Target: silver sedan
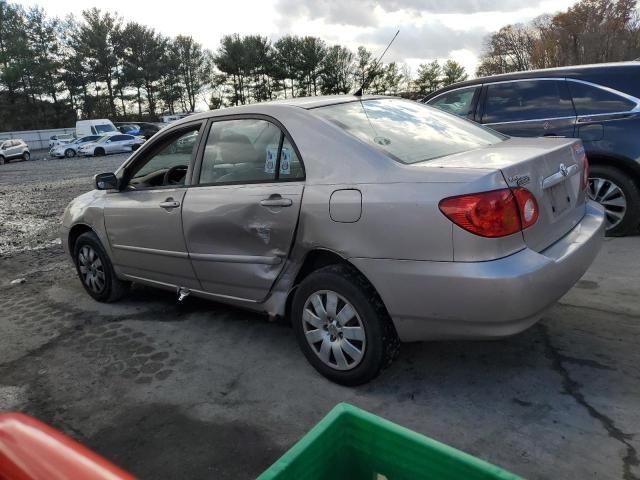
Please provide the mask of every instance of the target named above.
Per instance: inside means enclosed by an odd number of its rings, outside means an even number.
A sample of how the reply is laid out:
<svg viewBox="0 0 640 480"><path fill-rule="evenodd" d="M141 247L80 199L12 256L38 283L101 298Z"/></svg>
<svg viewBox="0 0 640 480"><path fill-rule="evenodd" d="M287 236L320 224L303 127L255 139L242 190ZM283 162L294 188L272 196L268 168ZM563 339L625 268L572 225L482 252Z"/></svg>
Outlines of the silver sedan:
<svg viewBox="0 0 640 480"><path fill-rule="evenodd" d="M569 290L591 264L601 245L605 222L601 208L586 197L588 165L580 140L556 138L534 139L510 138L427 106L395 98L336 96L257 104L196 115L168 127L139 149L116 172L96 175L96 189L73 200L64 214L62 238L87 292L98 301L116 301L132 281L174 291L181 300L190 294L289 319L305 356L318 371L335 382L352 386L371 380L396 357L401 341L494 338L515 334L533 325L548 307Z"/></svg>
<svg viewBox="0 0 640 480"><path fill-rule="evenodd" d="M136 150L146 141L142 138L126 134L114 134L102 136L95 142L85 143L79 146L77 150L78 155L87 156L103 156L108 154L132 152Z"/></svg>

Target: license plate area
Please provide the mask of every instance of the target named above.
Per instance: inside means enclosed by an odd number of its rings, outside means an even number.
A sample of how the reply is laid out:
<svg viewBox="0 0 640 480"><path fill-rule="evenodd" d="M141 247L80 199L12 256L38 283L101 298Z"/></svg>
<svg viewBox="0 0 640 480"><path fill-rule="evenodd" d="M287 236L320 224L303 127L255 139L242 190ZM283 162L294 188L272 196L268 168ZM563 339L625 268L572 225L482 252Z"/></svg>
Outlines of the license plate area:
<svg viewBox="0 0 640 480"><path fill-rule="evenodd" d="M571 207L571 197L567 188L567 182L565 181L553 186L547 190L551 200L551 206L554 217L556 217L560 215Z"/></svg>

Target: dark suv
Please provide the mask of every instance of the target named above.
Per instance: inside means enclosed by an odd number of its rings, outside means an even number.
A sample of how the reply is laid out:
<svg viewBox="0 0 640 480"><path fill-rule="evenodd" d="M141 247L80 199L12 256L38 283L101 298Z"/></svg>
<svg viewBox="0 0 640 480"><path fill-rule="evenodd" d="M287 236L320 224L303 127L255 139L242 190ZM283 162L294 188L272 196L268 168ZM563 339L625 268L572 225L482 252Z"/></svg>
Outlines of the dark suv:
<svg viewBox="0 0 640 480"><path fill-rule="evenodd" d="M427 96L423 102L446 111L483 124L510 136L555 136L578 137L583 141L590 163L589 196L604 206L607 215L609 235L621 235L638 232L640 221L640 62L623 62L619 63L567 67L514 73L481 78L451 85Z"/></svg>

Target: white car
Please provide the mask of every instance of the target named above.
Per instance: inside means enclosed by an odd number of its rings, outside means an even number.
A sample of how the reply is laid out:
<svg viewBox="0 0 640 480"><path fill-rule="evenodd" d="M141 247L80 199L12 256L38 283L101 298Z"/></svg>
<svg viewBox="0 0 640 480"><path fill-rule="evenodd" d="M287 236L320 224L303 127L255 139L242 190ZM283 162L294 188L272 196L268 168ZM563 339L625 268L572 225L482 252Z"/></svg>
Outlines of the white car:
<svg viewBox="0 0 640 480"><path fill-rule="evenodd" d="M69 143L61 144L54 147L50 149L49 154L52 157L56 157L60 158L65 157L70 158L75 156L78 154L78 150L81 145L91 142L95 142L99 140L103 135L91 135L75 139L75 140Z"/></svg>
<svg viewBox="0 0 640 480"><path fill-rule="evenodd" d="M61 134L59 135L54 135L50 137L49 144L49 149L62 144L67 144L73 141L74 140L74 136L70 134Z"/></svg>
<svg viewBox="0 0 640 480"><path fill-rule="evenodd" d="M122 134L115 134L113 135L103 136L97 141L84 144L78 148L78 155L89 156L103 156L108 154L130 152L135 150L146 141L143 139L132 135Z"/></svg>
<svg viewBox="0 0 640 480"><path fill-rule="evenodd" d="M15 159L22 159L26 161L30 160L30 153L29 148L25 141L21 139L12 139L10 140L0 141L0 165Z"/></svg>

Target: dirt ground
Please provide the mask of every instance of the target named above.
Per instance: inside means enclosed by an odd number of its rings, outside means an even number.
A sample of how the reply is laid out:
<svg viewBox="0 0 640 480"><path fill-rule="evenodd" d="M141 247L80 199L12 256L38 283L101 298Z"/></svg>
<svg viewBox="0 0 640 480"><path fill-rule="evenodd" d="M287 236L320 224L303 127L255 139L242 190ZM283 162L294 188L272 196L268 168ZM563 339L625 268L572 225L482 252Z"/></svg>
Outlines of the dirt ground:
<svg viewBox="0 0 640 480"><path fill-rule="evenodd" d="M91 188L91 175L115 169L124 159L123 155L93 159L43 160L0 165L0 410L21 410L57 427L143 479L247 479L264 470L339 402L346 401L531 479L640 479L640 237L607 240L596 262L574 289L547 313L542 323L515 337L493 342L439 342L404 345L399 360L370 385L350 389L329 383L306 363L288 326L232 307L191 298L181 306L167 293L136 285L121 303L105 305L92 301L82 288L57 239L60 216L69 199Z"/></svg>

